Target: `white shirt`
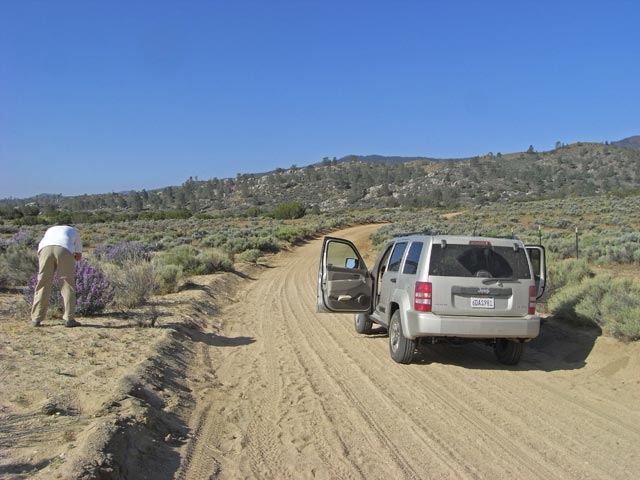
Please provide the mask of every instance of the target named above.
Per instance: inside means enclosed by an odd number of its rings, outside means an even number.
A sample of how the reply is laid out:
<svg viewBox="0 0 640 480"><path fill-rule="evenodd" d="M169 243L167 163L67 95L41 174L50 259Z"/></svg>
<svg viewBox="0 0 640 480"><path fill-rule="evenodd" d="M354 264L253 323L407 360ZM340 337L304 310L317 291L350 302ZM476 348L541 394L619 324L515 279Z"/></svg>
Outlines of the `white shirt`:
<svg viewBox="0 0 640 480"><path fill-rule="evenodd" d="M79 231L73 227L67 226L53 226L48 229L39 244L38 248L38 252L48 246L62 246L68 250L73 254L78 253L82 253L82 244Z"/></svg>

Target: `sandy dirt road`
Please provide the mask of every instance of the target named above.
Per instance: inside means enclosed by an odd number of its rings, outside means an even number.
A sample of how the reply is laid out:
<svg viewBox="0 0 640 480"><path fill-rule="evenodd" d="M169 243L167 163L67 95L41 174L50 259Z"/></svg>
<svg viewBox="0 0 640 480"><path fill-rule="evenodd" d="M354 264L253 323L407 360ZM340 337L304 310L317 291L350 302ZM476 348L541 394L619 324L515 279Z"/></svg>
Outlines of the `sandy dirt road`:
<svg viewBox="0 0 640 480"><path fill-rule="evenodd" d="M315 240L280 258L257 279L247 279L234 301L220 311L220 331L225 340L213 346L201 343L190 368L196 402L189 424L193 437L181 448L182 463L175 477L184 480L256 478L263 479L392 479L463 478L560 479L638 478L640 474L640 350L637 344L626 345L593 333L575 333L550 320L543 325L541 336L529 345L519 366L509 368L496 363L491 349L477 343L456 348L442 344L422 349L412 365L397 365L389 358L386 332L379 330L371 336L356 335L350 315L315 314L315 285L321 240ZM336 234L351 239L364 249L375 226L354 227Z"/></svg>

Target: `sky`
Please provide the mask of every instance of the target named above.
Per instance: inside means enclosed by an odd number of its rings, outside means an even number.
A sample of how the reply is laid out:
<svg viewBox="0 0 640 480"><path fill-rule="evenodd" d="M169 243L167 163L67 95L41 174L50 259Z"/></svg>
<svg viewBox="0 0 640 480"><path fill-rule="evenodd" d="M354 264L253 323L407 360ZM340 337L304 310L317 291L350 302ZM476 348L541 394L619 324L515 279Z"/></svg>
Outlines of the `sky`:
<svg viewBox="0 0 640 480"><path fill-rule="evenodd" d="M353 154L457 158L500 152L553 149L556 142L613 141L640 134L640 2L633 0L477 0L451 1L413 0L378 1L342 0L0 0L0 198L24 198L43 193L74 195L160 188L181 184L190 177L203 180L305 165Z"/></svg>

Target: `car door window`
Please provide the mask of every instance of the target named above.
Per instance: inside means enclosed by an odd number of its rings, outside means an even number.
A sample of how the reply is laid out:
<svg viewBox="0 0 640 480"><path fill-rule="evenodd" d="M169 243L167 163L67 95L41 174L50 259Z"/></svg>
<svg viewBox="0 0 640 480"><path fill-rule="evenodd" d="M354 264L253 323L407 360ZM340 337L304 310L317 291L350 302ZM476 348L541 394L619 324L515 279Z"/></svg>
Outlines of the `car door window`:
<svg viewBox="0 0 640 480"><path fill-rule="evenodd" d="M391 272L398 272L400 268L400 264L405 250L408 242L398 242L395 246L391 255L388 271Z"/></svg>
<svg viewBox="0 0 640 480"><path fill-rule="evenodd" d="M403 274L416 274L418 267L421 254L423 247L423 242L413 242L410 247L405 262L403 269Z"/></svg>
<svg viewBox="0 0 640 480"><path fill-rule="evenodd" d="M337 267L351 269L359 269L363 268L358 255L349 244L332 242L328 244L326 258L327 265Z"/></svg>

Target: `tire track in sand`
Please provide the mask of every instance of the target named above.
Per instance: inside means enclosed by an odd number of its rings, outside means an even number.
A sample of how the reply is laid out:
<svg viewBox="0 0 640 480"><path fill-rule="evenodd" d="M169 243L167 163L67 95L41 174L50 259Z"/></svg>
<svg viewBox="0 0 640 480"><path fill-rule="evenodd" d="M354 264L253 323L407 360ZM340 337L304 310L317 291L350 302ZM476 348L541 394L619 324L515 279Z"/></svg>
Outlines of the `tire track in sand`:
<svg viewBox="0 0 640 480"><path fill-rule="evenodd" d="M596 396L578 400L563 392L574 372L551 372L502 368L492 363L491 354L482 349L448 350L421 353L415 365L395 365L388 357L387 338L355 335L349 315L315 315L314 299L317 263L321 244L317 240L279 259L274 268L265 271L258 282L251 282L237 295L243 300L222 310L222 334L230 338L241 336L254 338L256 342L227 349L209 345L205 356L219 383L201 395L194 417L194 436L188 450L188 474L178 478L371 478L624 478L622 472L631 472L638 458L626 447L613 447L617 434L632 445L640 443L637 429L616 418ZM365 238L372 229L355 228L335 235ZM570 430L561 425L563 417L574 424ZM593 425L579 423L584 413ZM590 465L590 450L599 464Z"/></svg>

